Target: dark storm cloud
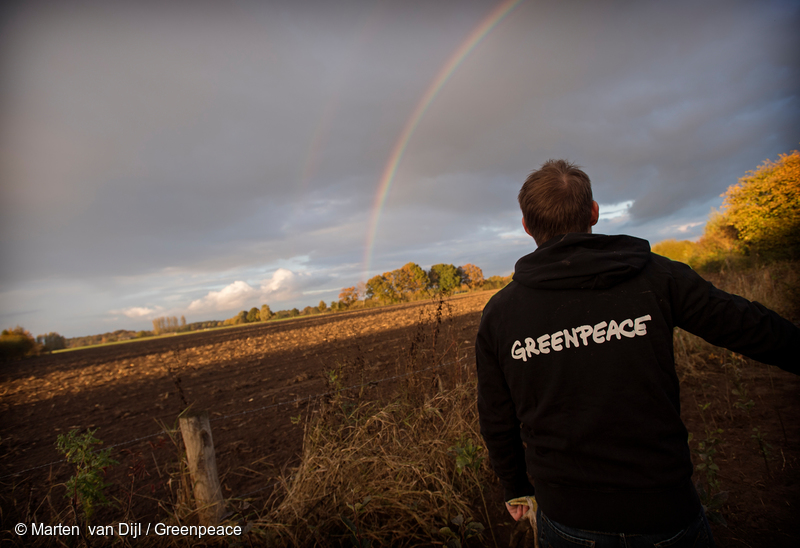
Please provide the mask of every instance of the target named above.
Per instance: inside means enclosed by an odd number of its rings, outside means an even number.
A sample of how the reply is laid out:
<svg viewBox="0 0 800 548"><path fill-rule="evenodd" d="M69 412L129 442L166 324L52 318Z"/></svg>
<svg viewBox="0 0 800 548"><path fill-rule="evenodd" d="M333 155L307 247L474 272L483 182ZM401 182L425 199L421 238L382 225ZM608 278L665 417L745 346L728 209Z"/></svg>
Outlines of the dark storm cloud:
<svg viewBox="0 0 800 548"><path fill-rule="evenodd" d="M553 4L525 3L504 26L446 86L409 148L396 184L410 187L396 196L411 203L418 192L426 196L427 174L441 175L447 163L455 170L477 173L491 165L495 174L505 174L519 183L546 158L567 156L583 165L594 179L596 196L608 204L634 199L631 216L642 223L675 212L689 204L707 202L764 159L796 145L800 123L800 75L797 4L720 3L684 4L644 2L609 8L609 3L587 3L564 19L567 9ZM434 195L459 195L460 185L453 179L452 184L438 188ZM438 202L445 209L450 201L444 198ZM562 24L552 24L561 15Z"/></svg>

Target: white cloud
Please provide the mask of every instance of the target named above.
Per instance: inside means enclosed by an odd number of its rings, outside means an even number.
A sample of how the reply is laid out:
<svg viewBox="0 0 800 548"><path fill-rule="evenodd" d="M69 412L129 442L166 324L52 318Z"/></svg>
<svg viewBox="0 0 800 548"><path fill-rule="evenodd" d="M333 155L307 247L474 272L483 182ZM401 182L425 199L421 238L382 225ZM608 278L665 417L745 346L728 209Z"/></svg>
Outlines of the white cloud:
<svg viewBox="0 0 800 548"><path fill-rule="evenodd" d="M530 238L521 227L514 230L506 232L501 232L498 234L499 238L507 240L524 241Z"/></svg>
<svg viewBox="0 0 800 548"><path fill-rule="evenodd" d="M218 291L211 291L203 298L192 301L187 309L194 312L205 311L221 311L236 308L240 308L252 300L256 290L244 281L236 281Z"/></svg>
<svg viewBox="0 0 800 548"><path fill-rule="evenodd" d="M268 278L262 280L257 288L244 281L238 280L217 291L211 291L202 298L192 301L188 307L189 311L199 313L249 308L265 302L281 302L301 297L300 284L300 279L304 274L297 274L285 268L279 268Z"/></svg>
<svg viewBox="0 0 800 548"><path fill-rule="evenodd" d="M296 280L297 276L291 271L283 268L278 268L270 279L266 279L261 282L261 289L262 293L275 295L292 291L296 285Z"/></svg>
<svg viewBox="0 0 800 548"><path fill-rule="evenodd" d="M695 222L681 222L669 224L657 232L665 239L675 238L676 239L687 239L695 242L702 235L706 220Z"/></svg>
<svg viewBox="0 0 800 548"><path fill-rule="evenodd" d="M678 232L685 233L689 232L692 229L698 226L706 224L704 220L699 222L694 222L688 223L675 227Z"/></svg>
<svg viewBox="0 0 800 548"><path fill-rule="evenodd" d="M616 204L599 204L599 212L600 210L599 220L611 220L620 217L628 217L629 215L628 211L634 203L633 199Z"/></svg>
<svg viewBox="0 0 800 548"><path fill-rule="evenodd" d="M120 313L129 318L142 318L153 314L161 310L161 307L147 308L149 307L129 307L129 308L117 311L112 311L113 314L120 314Z"/></svg>

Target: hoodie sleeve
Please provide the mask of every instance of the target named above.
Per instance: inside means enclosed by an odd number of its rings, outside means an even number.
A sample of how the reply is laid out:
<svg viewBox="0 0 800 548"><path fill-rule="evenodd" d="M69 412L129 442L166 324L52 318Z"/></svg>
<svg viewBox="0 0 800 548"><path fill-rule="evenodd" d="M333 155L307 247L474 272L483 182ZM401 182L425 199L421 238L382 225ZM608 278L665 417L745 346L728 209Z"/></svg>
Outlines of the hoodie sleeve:
<svg viewBox="0 0 800 548"><path fill-rule="evenodd" d="M800 374L800 328L758 303L724 292L702 278L689 267L681 263L673 262L672 266L674 283L672 308L675 324L715 345L727 348L760 362L777 366L792 373Z"/></svg>
<svg viewBox="0 0 800 548"><path fill-rule="evenodd" d="M476 343L476 359L478 379L478 408L481 434L487 447L492 466L504 489L505 500L534 495L534 489L527 476L524 449L520 435L520 425L505 377L499 364L498 358L492 338L486 312L484 312Z"/></svg>

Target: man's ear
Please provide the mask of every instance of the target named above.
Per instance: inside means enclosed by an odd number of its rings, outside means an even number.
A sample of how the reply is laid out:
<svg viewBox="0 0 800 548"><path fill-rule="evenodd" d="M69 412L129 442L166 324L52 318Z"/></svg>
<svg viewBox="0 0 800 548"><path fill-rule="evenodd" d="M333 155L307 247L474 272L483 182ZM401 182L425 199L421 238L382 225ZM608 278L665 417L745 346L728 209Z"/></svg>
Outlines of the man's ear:
<svg viewBox="0 0 800 548"><path fill-rule="evenodd" d="M533 238L535 243L536 243L537 247L540 245L539 243L529 230L526 224L524 217L522 219L522 225L526 233L532 238Z"/></svg>
<svg viewBox="0 0 800 548"><path fill-rule="evenodd" d="M590 226L595 226L599 219L599 206L597 202L593 200L592 205L592 212L590 222Z"/></svg>

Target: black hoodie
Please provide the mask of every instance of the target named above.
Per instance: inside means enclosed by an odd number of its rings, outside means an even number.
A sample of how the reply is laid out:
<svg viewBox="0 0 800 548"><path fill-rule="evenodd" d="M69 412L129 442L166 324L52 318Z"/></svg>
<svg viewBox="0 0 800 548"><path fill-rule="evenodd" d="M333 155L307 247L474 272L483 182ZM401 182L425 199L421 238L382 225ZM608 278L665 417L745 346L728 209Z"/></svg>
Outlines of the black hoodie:
<svg viewBox="0 0 800 548"><path fill-rule="evenodd" d="M674 531L688 524L700 512L700 503L691 481L692 469L686 429L680 417L679 384L674 365L673 328L679 326L713 343L796 373L800 372L800 329L759 304L720 291L684 265L651 253L648 242L637 238L573 233L553 238L517 262L513 281L490 300L483 312L476 345L481 432L508 499L534 493L525 471L534 481L537 501L547 517L574 528L627 533L654 533Z"/></svg>

